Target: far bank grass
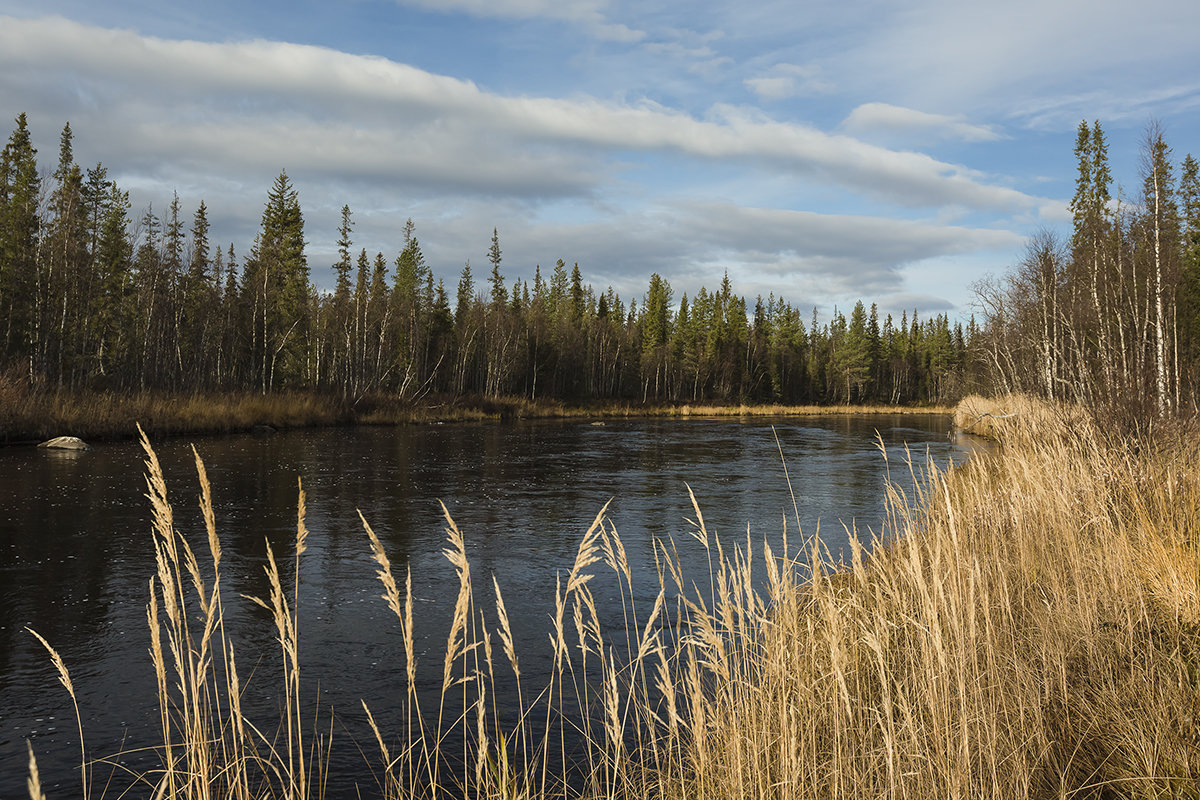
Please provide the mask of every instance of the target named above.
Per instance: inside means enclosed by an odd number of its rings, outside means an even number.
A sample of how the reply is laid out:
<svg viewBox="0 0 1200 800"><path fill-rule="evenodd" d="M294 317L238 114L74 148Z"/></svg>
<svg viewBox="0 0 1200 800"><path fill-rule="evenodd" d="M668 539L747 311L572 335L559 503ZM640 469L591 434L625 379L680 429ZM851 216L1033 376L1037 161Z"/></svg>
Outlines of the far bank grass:
<svg viewBox="0 0 1200 800"><path fill-rule="evenodd" d="M263 425L279 428L332 425L352 421L352 417L336 401L312 394L279 394L266 396L249 394L171 395L148 393L129 395L55 392L18 395L0 393L0 444L39 441L62 435L76 436L88 441L134 438L139 424L152 436L217 434L249 431Z"/></svg>
<svg viewBox="0 0 1200 800"><path fill-rule="evenodd" d="M384 395L372 395L357 399L303 392L262 395L242 393L172 394L146 392L129 395L93 392L37 391L0 383L0 444L41 441L60 435L78 436L86 441L132 438L139 424L150 436L242 433L264 426L277 429L355 424L384 425L524 419L612 419L616 418L794 416L839 414L864 415L907 413L950 414L948 407L729 405L607 403L576 405L554 401L530 401L524 398L432 397L411 402Z"/></svg>
<svg viewBox="0 0 1200 800"><path fill-rule="evenodd" d="M453 400L411 404L383 402L377 407L358 416L359 422L384 424L393 423L469 420L520 419L587 419L798 416L836 415L858 416L900 414L951 415L953 408L946 406L843 405L721 404L677 404L614 402L575 405L558 401L532 401L522 398L466 398Z"/></svg>

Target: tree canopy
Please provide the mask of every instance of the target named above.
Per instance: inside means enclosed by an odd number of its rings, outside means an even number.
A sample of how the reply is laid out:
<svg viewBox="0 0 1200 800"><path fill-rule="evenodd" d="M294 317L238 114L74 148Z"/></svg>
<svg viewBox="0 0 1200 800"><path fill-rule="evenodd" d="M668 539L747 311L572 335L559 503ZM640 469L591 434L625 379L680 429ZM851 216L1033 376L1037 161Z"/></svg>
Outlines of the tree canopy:
<svg viewBox="0 0 1200 800"><path fill-rule="evenodd" d="M239 265L234 244L211 241L210 207L199 197L190 216L179 196L170 197L163 218L150 206L131 224L129 198L100 165L85 171L73 162L73 130L64 125L57 166L44 188L24 114L4 147L0 175L0 369L41 386L73 389L270 392L299 389L333 393L352 399L374 392L412 399L429 394L658 402L913 403L950 400L970 387L977 374L970 355L974 332L942 315L918 320L918 311L879 323L874 304L806 322L801 310L779 297L746 299L735 292L727 273L715 287L678 297L662 275L650 275L643 296L626 298L587 284L580 263L557 259L546 281L536 265L533 283L505 280L499 229L480 247L490 268L482 291L467 260L451 297L426 260L411 219L394 254L354 249L354 215L348 202L339 211L333 290L321 291L311 281L300 192L284 171L267 190L257 234Z"/></svg>

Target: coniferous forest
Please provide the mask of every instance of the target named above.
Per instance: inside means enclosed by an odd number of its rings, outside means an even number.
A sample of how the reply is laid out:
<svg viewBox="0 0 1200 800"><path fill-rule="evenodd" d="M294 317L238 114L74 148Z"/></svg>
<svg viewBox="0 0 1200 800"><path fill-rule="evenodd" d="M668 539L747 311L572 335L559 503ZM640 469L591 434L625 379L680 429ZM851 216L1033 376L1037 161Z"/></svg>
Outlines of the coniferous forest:
<svg viewBox="0 0 1200 800"><path fill-rule="evenodd" d="M986 362L993 390L1003 392L1022 392L1078 404L1111 424L1134 426L1155 418L1195 412L1200 388L1200 166L1190 153L1176 166L1160 125L1152 123L1146 128L1137 163L1140 185L1132 192L1114 186L1106 138L1099 122L1078 126L1075 149L1078 172L1069 210L1073 218L1072 233L1067 241L1050 231L1039 232L1029 239L1024 256L1006 275L980 282L975 291L984 319L974 355Z"/></svg>
<svg viewBox="0 0 1200 800"><path fill-rule="evenodd" d="M0 373L41 390L180 393L313 391L350 400L381 394L413 402L429 396L519 397L577 402L931 403L955 399L977 382L982 364L970 356L980 332L945 315L921 317L918 310L880 319L875 305L858 304L825 320L778 297L748 299L735 293L727 275L689 297L655 273L642 296L625 298L585 283L579 266L560 259L528 280L506 281L500 231L481 232L482 265L466 261L457 274L437 275L423 256L417 228L410 219L395 252L372 254L354 245L354 215L348 203L337 220L321 221L338 232L333 291L314 287L306 254L306 223L299 191L284 171L267 190L258 233L249 246L212 241L205 200L173 197L163 206L137 210L101 164L84 169L74 162L72 129L64 125L55 170L43 173L23 113L5 144L0 170Z"/></svg>

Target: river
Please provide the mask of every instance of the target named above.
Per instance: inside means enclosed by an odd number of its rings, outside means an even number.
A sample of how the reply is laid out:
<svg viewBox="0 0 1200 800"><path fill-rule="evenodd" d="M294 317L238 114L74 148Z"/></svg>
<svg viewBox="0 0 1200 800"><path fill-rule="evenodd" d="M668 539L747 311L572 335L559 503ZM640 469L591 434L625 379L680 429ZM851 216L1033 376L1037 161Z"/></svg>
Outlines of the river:
<svg viewBox="0 0 1200 800"><path fill-rule="evenodd" d="M943 464L966 459L974 445L947 437L949 421L941 416L848 417L560 421L296 430L269 436L200 437L193 442L208 468L222 548L222 592L245 671L273 675L278 663L270 620L241 595L267 596L263 570L267 539L290 570L299 477L307 494L308 551L301 558L299 598L303 690L332 712L334 725L330 796L349 796L353 781L366 781L360 747L369 751L359 698L368 700L387 731L404 690L404 663L399 623L383 602L359 510L380 536L399 578L411 570L416 609L417 662L430 687L440 687L445 638L457 588L453 567L444 559L445 524L438 501L444 502L464 537L483 612L491 615L491 577L503 589L521 658L535 686L548 667L548 636L556 578L570 569L581 537L604 504L630 556L635 598L648 609L658 591L652 541L673 536L688 574L707 570L704 549L688 535L692 488L708 528L729 543L770 540L776 549L786 523L794 547L818 530L834 559L846 543L846 526L856 525L864 539L881 529L887 471L878 442L888 449L892 480L910 489L905 452ZM80 788L74 711L46 653L26 628L42 634L62 655L77 691L89 756L123 753L120 769L149 770L158 763L153 752L131 752L154 743L158 716L146 621L147 582L155 570L142 450L131 442L98 445L86 453L0 448L0 798L25 795L26 740L32 741L48 796L77 796ZM156 443L179 529L206 555L191 443L175 439ZM271 681L255 677L247 690L250 706L269 712L276 699ZM615 594L597 588L597 599L620 622ZM112 768L98 764L93 779L103 782Z"/></svg>

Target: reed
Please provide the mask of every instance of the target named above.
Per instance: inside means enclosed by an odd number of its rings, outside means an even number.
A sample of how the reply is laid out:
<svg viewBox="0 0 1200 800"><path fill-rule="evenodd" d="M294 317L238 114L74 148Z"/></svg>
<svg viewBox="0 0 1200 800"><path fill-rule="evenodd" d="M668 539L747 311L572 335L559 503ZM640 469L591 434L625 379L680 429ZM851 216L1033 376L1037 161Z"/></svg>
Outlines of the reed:
<svg viewBox="0 0 1200 800"><path fill-rule="evenodd" d="M356 412L356 421L368 424L385 424L512 419L583 419L596 420L642 418L745 417L788 416L914 414L947 415L953 410L946 406L842 405L803 405L727 403L642 403L619 401L573 404L552 400L531 401L520 397L491 398L472 397L439 400L431 399L415 404L374 397Z"/></svg>
<svg viewBox="0 0 1200 800"><path fill-rule="evenodd" d="M595 420L656 417L724 417L842 415L870 415L904 413L949 414L947 407L745 405L741 404L644 404L625 402L570 404L553 400L532 401L521 397L428 397L415 401L383 394L352 398L304 391L263 394L227 392L181 393L149 392L128 393L35 389L9 372L0 372L0 444L39 441L60 435L73 435L88 440L129 438L139 426L152 436L220 434L250 431L263 426L279 429L347 424L388 425L523 419Z"/></svg>
<svg viewBox="0 0 1200 800"><path fill-rule="evenodd" d="M268 395L238 393L174 394L148 392L125 394L85 391L35 391L18 384L4 382L0 375L0 443L41 440L68 433L89 440L128 438L139 426L153 436L215 434L250 431L257 426L281 428L340 424L354 418L338 399L312 393L280 393Z"/></svg>
<svg viewBox="0 0 1200 800"><path fill-rule="evenodd" d="M660 590L651 609L636 607L625 543L602 508L582 538L570 570L559 580L549 632L554 667L547 686L526 686L500 586L493 581L495 619L476 604L468 538L445 510L447 556L459 575L451 631L432 680L441 686L438 708L421 708L413 639L411 574L400 585L382 543L365 518L361 521L386 603L403 635L406 661L401 729L381 730L365 701L362 707L380 756L373 795L385 798L764 798L1023 798L1200 797L1200 439L1191 428L1137 442L1111 437L1082 413L1006 397L993 407L976 400L958 410L966 420L987 418L1003 448L945 471L912 459L888 466L919 478L912 494L889 488L887 529L882 536L853 536L850 563L831 565L818 537L786 528L778 541L725 540L709 529L694 494L692 534L709 555L709 575L685 575L669 538L654 545ZM266 567L272 595L259 603L274 620L282 661L277 680L284 713L269 725L246 720L238 703L239 676L223 625L219 548L202 461L196 460L212 565L204 569L175 527L153 450L145 443L158 565L148 610L162 716L161 770L141 780L148 797L320 797L321 738L303 716L295 594L304 546L304 496L300 494L291 592L273 554ZM605 630L591 587L601 578L618 582L624 630ZM501 675L515 678L522 711L515 721L498 714L494 700ZM30 796L41 794L31 753Z"/></svg>

